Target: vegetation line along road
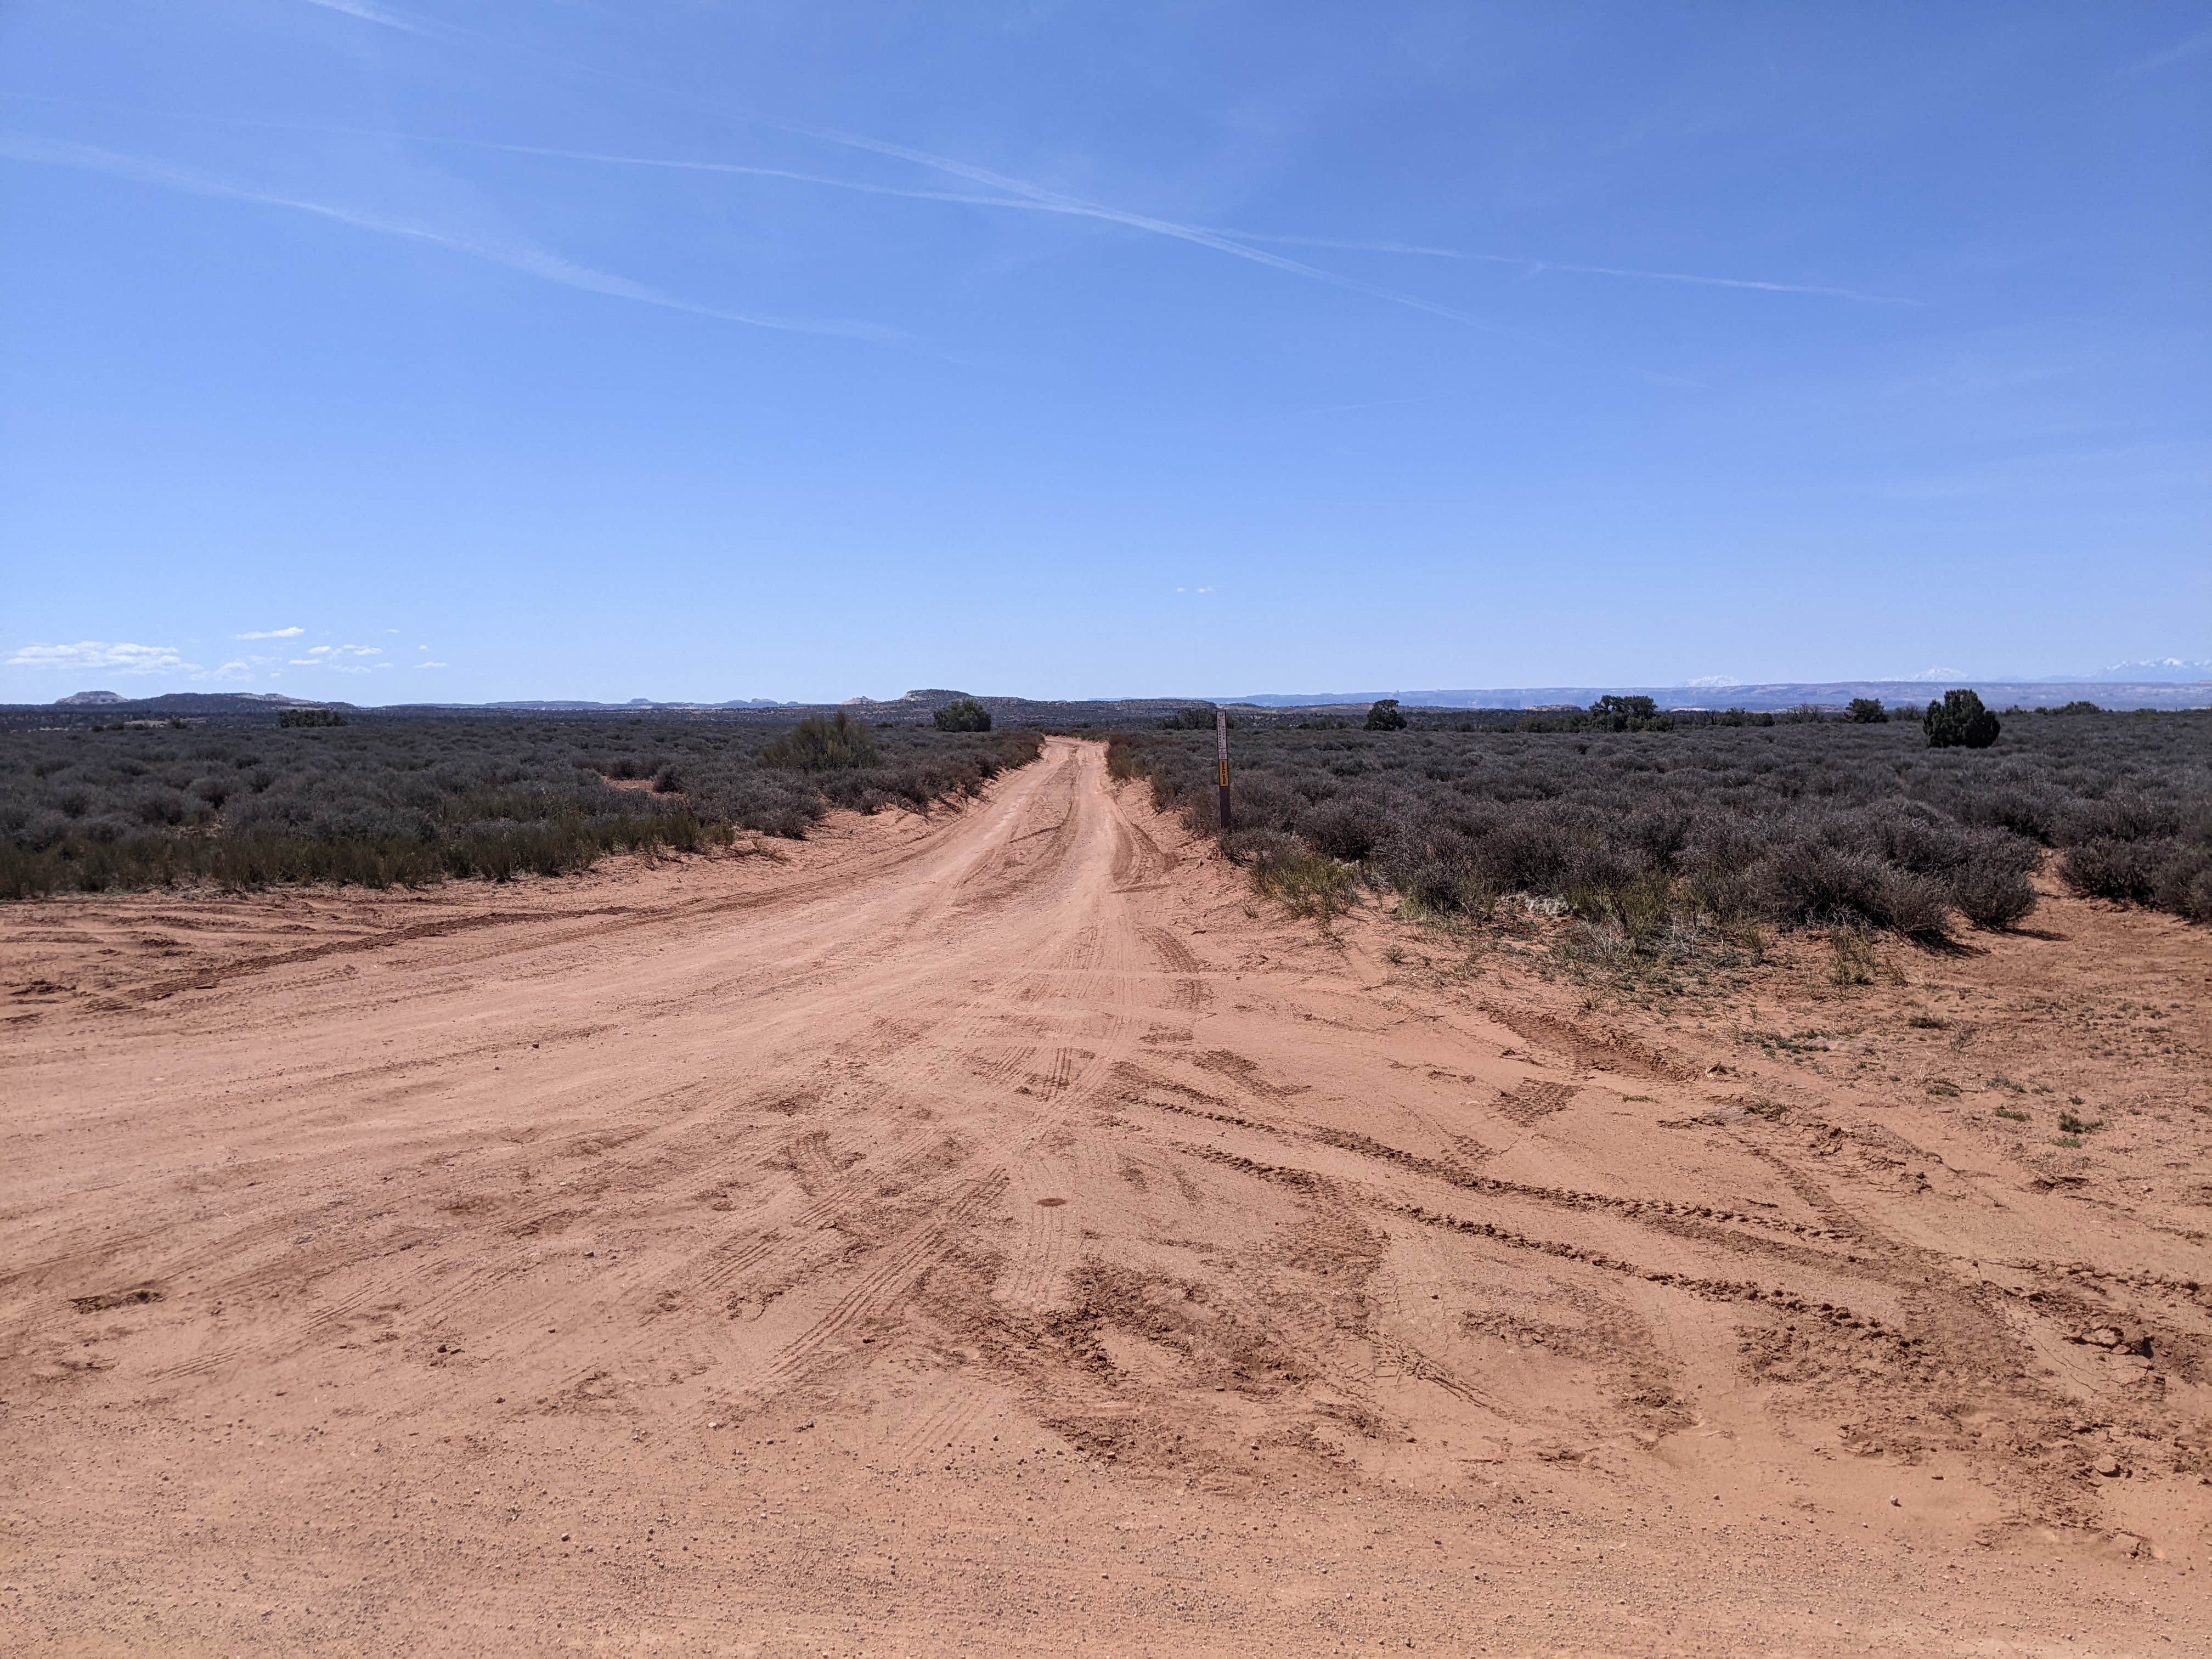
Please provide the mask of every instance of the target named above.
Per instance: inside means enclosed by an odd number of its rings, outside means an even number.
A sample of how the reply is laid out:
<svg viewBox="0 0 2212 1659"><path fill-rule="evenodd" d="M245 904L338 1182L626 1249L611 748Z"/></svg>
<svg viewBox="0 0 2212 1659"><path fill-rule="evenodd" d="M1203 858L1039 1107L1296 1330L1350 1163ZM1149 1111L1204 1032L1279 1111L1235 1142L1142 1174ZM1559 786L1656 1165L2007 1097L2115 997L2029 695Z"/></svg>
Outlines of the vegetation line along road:
<svg viewBox="0 0 2212 1659"><path fill-rule="evenodd" d="M2212 714L1996 716L1966 692L1930 705L1925 722L1895 720L1867 699L1840 718L1667 714L1642 697L1607 697L1583 714L1457 717L1376 703L1358 731L1328 711L1238 711L1233 854L1279 896L1326 911L1363 881L1429 915L1481 916L1508 896L1563 905L1600 953L1663 955L1755 922L1856 927L1940 939L1960 927L2017 927L2036 903L2030 877L2048 855L2075 892L2212 918ZM798 722L327 714L6 732L0 744L0 897L212 880L234 888L312 879L381 885L581 869L608 851L726 848L743 833L795 839L831 807L929 809L1038 754L1036 730L995 730L982 703L947 694L929 720L870 725L842 710ZM1207 836L1221 830L1209 709L1191 709L1110 739L1113 774L1148 778L1155 804Z"/></svg>
<svg viewBox="0 0 2212 1659"><path fill-rule="evenodd" d="M973 795L994 775L1038 754L1036 732L867 726L840 714L833 719L782 723L352 715L337 725L282 725L270 716L196 724L11 731L0 737L0 897L160 885L198 878L246 889L277 882L331 881L379 886L580 870L610 851L727 848L739 831L796 839L831 808L919 810Z"/></svg>
<svg viewBox="0 0 2212 1659"><path fill-rule="evenodd" d="M1939 939L1961 924L2002 928L2022 923L2037 902L2029 878L2049 854L2072 890L2212 922L2212 713L2011 718L1996 748L1930 744L1920 723L1803 718L1748 725L1656 714L1647 699L1609 699L1568 730L1454 726L1434 713L1413 729L1358 730L1326 715L1238 732L1234 854L1255 865L1273 890L1326 908L1355 874L1433 915L1480 917L1512 895L1556 902L1589 927L1593 949L1663 955L1747 923L1845 925ZM1155 802L1201 834L1218 832L1211 743L1177 720L1167 727L1113 738L1110 763L1117 775L1148 779Z"/></svg>

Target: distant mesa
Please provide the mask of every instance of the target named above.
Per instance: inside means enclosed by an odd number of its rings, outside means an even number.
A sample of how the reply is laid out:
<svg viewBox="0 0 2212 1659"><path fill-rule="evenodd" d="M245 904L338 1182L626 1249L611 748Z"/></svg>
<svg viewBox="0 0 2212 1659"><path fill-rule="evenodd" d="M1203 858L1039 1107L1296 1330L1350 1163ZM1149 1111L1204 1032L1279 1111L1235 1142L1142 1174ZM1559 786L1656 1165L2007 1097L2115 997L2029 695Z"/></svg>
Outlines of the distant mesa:
<svg viewBox="0 0 2212 1659"><path fill-rule="evenodd" d="M169 693L149 697L130 697L106 690L93 690L76 693L57 700L55 707L126 707L165 714L238 712L246 708L298 707L353 708L351 703L318 702L274 693Z"/></svg>
<svg viewBox="0 0 2212 1659"><path fill-rule="evenodd" d="M932 712L938 708L964 701L975 701L988 703L994 700L977 697L968 692L941 688L909 690L896 700L882 701L864 696L845 700L844 706L855 708L917 708Z"/></svg>

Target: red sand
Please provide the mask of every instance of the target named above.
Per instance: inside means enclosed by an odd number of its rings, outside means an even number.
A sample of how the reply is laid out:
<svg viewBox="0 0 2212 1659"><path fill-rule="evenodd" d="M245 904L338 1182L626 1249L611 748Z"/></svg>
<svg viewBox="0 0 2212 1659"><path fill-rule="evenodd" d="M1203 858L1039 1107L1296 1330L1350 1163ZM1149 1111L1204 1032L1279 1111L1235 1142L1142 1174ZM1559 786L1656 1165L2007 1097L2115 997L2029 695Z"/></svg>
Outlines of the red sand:
<svg viewBox="0 0 2212 1659"><path fill-rule="evenodd" d="M963 814L841 820L787 856L624 865L585 878L397 895L129 896L11 907L1 939L0 1650L11 1652L2200 1654L2212 1651L2204 1571L2212 1543L2210 938L2166 918L2048 896L2029 932L1894 959L1903 983L1832 988L1818 940L1787 942L1728 997L1638 1005L1557 976L1539 949L1475 957L1369 907L1327 934L1284 919L1105 775L1097 747L1061 740ZM2060 1108L2105 1121L2077 1150L2052 1144Z"/></svg>

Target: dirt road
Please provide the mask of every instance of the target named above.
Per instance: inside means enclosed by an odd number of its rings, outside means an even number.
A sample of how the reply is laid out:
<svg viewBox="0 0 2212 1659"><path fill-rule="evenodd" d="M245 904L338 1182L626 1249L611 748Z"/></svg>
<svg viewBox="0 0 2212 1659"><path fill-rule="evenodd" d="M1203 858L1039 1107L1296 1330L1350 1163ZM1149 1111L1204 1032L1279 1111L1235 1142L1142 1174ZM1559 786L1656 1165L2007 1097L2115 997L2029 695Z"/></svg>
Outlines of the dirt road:
<svg viewBox="0 0 2212 1659"><path fill-rule="evenodd" d="M1911 1054L1958 1055L1960 1009L1874 1037L1724 1036L1757 1013L1605 1015L1512 967L1427 961L1418 929L1356 917L1334 939L1260 911L1231 872L1108 782L1097 746L1060 740L963 814L843 821L787 857L689 862L505 890L75 900L8 912L0 1142L0 1648L10 1652L2181 1654L2212 1651L2206 1595L2212 1341L2200 1090L2207 951L2197 934L2152 918L2136 996L2196 1002L2168 1019L2174 1098L2094 1140L2078 1180L1992 1140L2014 1123L1954 1103L1999 1058L1952 1058L1946 1097ZM1944 972L1964 985L2039 957L2032 937ZM1942 987L1880 992L1898 1010Z"/></svg>

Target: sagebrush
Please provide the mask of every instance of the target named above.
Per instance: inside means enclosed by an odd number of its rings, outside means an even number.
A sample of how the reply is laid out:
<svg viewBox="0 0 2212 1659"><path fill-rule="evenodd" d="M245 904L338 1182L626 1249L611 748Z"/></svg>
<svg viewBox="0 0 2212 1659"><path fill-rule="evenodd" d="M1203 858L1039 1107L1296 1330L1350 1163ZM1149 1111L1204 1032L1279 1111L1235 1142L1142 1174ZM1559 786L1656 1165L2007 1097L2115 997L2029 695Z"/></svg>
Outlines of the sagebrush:
<svg viewBox="0 0 2212 1659"><path fill-rule="evenodd" d="M2081 893L2154 905L2199 921L2212 918L2212 714L2014 720L2002 750L1927 746L1917 726L1829 719L1605 732L1425 729L1382 734L1276 728L1249 733L1237 744L1234 854L1285 858L1284 840L1357 869L1362 879L1438 915L1482 915L1505 894L1540 896L1638 944L1680 936L1683 924L1757 922L1887 931L1933 939L1966 924L2002 928L2024 921L2036 904L2031 874L2054 851L2056 872ZM1202 834L1219 834L1211 744L1177 732L1120 735L1109 750L1115 775L1148 777L1156 802ZM1641 710L1611 711L1632 724Z"/></svg>
<svg viewBox="0 0 2212 1659"><path fill-rule="evenodd" d="M1036 757L1036 732L945 733L915 725L871 732L856 721L821 720L818 737L780 724L659 719L553 720L483 715L413 718L356 712L344 726L281 725L270 717L195 727L0 731L0 897L155 885L200 878L244 888L296 880L382 884L576 870L611 850L684 850L727 842L735 830L798 837L832 807L927 811L934 802L974 794L994 775ZM791 763L834 756L828 767Z"/></svg>

